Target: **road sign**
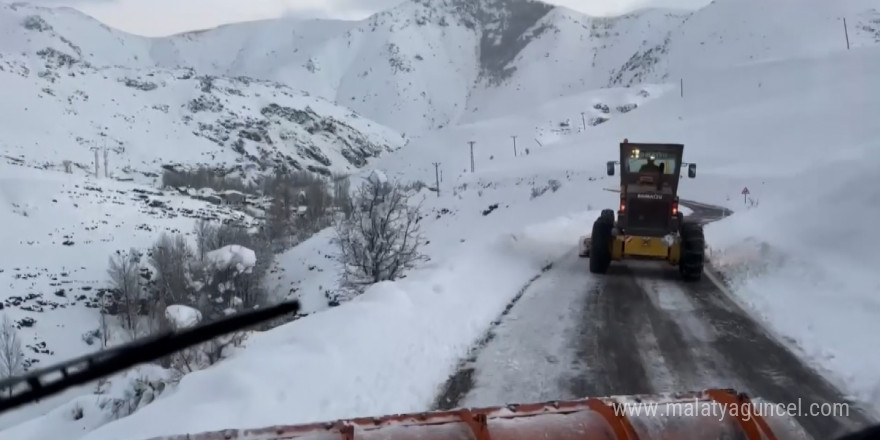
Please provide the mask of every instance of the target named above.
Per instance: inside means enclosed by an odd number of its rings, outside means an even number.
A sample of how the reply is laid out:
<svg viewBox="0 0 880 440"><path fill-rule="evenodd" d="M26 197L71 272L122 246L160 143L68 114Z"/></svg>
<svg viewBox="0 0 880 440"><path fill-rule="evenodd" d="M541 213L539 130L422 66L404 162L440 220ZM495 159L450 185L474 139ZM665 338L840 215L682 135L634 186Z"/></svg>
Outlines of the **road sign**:
<svg viewBox="0 0 880 440"><path fill-rule="evenodd" d="M744 203L747 203L747 198L750 193L749 189L746 187L745 186L741 192L741 193L744 197Z"/></svg>

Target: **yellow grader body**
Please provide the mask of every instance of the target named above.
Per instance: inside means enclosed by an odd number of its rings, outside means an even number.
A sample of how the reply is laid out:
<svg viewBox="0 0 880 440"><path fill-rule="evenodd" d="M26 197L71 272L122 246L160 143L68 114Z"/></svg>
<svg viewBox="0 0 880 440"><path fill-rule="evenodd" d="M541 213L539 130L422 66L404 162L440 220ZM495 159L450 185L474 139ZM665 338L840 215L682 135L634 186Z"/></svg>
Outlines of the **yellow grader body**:
<svg viewBox="0 0 880 440"><path fill-rule="evenodd" d="M667 246L664 242L662 238L656 237L630 236L620 235L615 237L612 243L611 256L614 261L631 258L640 259L657 259L666 260L671 264L675 265L679 263L681 249L680 246L680 240L676 239L671 246Z"/></svg>
<svg viewBox="0 0 880 440"><path fill-rule="evenodd" d="M811 438L795 420L783 411L767 411L767 402L750 400L747 396L728 390L713 389L695 393L668 395L652 395L592 398L578 400L396 415L342 420L332 422L225 431L156 438L151 440L411 440L681 440L739 439L748 440L782 440Z"/></svg>
<svg viewBox="0 0 880 440"><path fill-rule="evenodd" d="M629 259L649 259L664 260L676 267L685 281L696 281L702 277L705 245L702 224L687 220L679 210L678 188L683 165L687 165L688 178L696 177L696 164L682 162L684 144L629 143L626 139L620 145L620 156L618 161L610 161L606 164L609 177L615 175L615 166L620 165L620 198L618 210L604 209L594 223L590 237L581 237L579 256L590 258L590 272L597 274L606 274L611 262Z"/></svg>

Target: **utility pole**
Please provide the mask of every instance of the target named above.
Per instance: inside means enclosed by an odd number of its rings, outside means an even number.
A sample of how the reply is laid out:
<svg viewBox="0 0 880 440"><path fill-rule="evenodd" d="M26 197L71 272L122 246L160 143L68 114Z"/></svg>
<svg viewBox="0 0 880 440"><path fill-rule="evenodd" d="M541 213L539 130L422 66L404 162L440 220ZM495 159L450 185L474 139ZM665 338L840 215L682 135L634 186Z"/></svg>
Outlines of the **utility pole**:
<svg viewBox="0 0 880 440"><path fill-rule="evenodd" d="M438 198L440 197L440 186L439 167L440 163L438 162L434 162L433 164L435 167L435 176L436 186Z"/></svg>
<svg viewBox="0 0 880 440"><path fill-rule="evenodd" d="M581 112L582 122L583 131L586 131L585 112Z"/></svg>
<svg viewBox="0 0 880 440"><path fill-rule="evenodd" d="M843 22L845 33L846 42L847 50L850 50L850 44L848 36L848 31L845 16L843 19Z"/></svg>
<svg viewBox="0 0 880 440"><path fill-rule="evenodd" d="M681 78L680 81L680 95L683 99L683 78Z"/></svg>
<svg viewBox="0 0 880 440"><path fill-rule="evenodd" d="M513 140L513 144L514 156L517 157L517 151L516 140L518 136L516 135L512 135L514 136L511 136Z"/></svg>
<svg viewBox="0 0 880 440"><path fill-rule="evenodd" d="M470 147L470 154L471 170L472 174L475 170L474 157L474 147L475 141L469 141Z"/></svg>
<svg viewBox="0 0 880 440"><path fill-rule="evenodd" d="M108 162L109 151L107 147L103 147L104 167L104 174L105 178L109 178L109 174L108 169L109 169Z"/></svg>
<svg viewBox="0 0 880 440"><path fill-rule="evenodd" d="M95 177L98 178L99 176L99 165L100 167L99 157L98 150L99 152L99 147L91 147L90 149L95 152L94 153L95 157L94 156L95 173Z"/></svg>

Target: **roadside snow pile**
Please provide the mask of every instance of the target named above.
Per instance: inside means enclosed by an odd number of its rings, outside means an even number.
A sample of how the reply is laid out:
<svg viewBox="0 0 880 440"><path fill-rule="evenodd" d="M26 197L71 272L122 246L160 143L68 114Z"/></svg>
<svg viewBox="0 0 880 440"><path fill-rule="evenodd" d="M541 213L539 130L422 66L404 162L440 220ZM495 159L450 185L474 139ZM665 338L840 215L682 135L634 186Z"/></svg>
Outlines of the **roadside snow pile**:
<svg viewBox="0 0 880 440"><path fill-rule="evenodd" d="M233 269L238 273L247 273L251 271L256 264L257 259L254 251L243 246L237 245L228 245L218 249L207 253L205 257L215 270L222 270Z"/></svg>
<svg viewBox="0 0 880 440"><path fill-rule="evenodd" d="M586 219L595 218L599 212L583 210L590 203L601 207L614 200L615 195L601 189L603 182L594 179L603 169L598 169L593 175L575 174L555 191L531 199L531 185L546 181L546 177L474 183L459 187L455 197L438 198L425 190L423 228L432 241L423 248L432 260L400 280L375 284L353 300L268 331L249 335L246 348L210 368L186 375L172 392L132 415L101 427L85 435L82 440L129 439L134 431L138 438L224 429L331 420L337 418L426 410L459 361L527 281L553 261L570 254ZM316 239L327 240L323 250L332 250L332 233ZM584 200L573 209L572 198ZM584 211L555 219L556 215Z"/></svg>
<svg viewBox="0 0 880 440"><path fill-rule="evenodd" d="M184 329L192 327L198 324L202 319L202 315L200 311L191 307L183 305L171 305L166 308L165 313L165 317L174 328L176 330Z"/></svg>
<svg viewBox="0 0 880 440"><path fill-rule="evenodd" d="M865 349L863 340L853 335L876 335L880 330L877 317L880 312L880 278L877 273L880 262L875 243L877 220L880 216L880 176L876 173L880 160L880 142L867 147L863 158L824 164L793 179L776 190L790 196L787 202L781 200L737 213L728 220L707 227L707 237L713 248L712 263L732 285L735 293L749 309L780 335L795 342L798 350L817 367L832 372L831 377L857 399L871 403L880 411L880 353Z"/></svg>
<svg viewBox="0 0 880 440"><path fill-rule="evenodd" d="M75 439L81 435L120 417L125 417L153 402L165 389L165 384L171 381L170 370L166 370L154 365L142 365L85 387L93 389L93 393L86 393L53 408L41 417L31 419L12 428L0 432L0 437L4 440L62 439Z"/></svg>
<svg viewBox="0 0 880 440"><path fill-rule="evenodd" d="M405 280L376 284L351 302L293 322L272 331L250 336L246 353L231 358L209 369L185 376L174 393L139 411L136 415L99 428L83 438L89 440L130 438L135 431L138 438L179 433L190 433L234 427L243 428L302 422L311 422L346 417L424 410L470 344L497 315L518 288L541 269L541 264L522 258L510 249L510 239L503 239L490 249L464 253L460 259ZM162 419L162 423L144 423Z"/></svg>

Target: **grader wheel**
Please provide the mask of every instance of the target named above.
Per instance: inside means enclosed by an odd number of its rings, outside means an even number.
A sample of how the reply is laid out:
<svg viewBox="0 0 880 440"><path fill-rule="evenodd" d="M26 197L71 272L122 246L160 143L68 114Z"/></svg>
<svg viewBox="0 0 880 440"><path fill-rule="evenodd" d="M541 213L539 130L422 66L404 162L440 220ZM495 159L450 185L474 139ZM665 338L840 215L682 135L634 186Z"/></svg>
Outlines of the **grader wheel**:
<svg viewBox="0 0 880 440"><path fill-rule="evenodd" d="M688 281L700 281L704 267L705 241L702 225L690 222L686 222L682 224L681 231L682 246L681 253L681 259L679 263L679 271L683 280Z"/></svg>
<svg viewBox="0 0 880 440"><path fill-rule="evenodd" d="M612 259L611 250L611 244L613 239L612 232L614 225L614 216L613 211L605 209L598 219L594 222L590 239L589 258L589 267L591 273L603 274L607 272Z"/></svg>

